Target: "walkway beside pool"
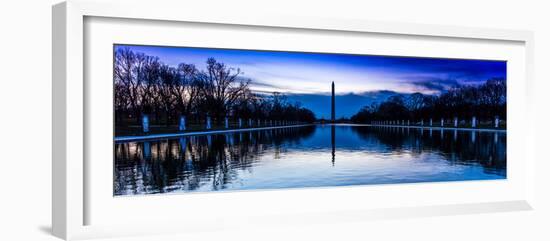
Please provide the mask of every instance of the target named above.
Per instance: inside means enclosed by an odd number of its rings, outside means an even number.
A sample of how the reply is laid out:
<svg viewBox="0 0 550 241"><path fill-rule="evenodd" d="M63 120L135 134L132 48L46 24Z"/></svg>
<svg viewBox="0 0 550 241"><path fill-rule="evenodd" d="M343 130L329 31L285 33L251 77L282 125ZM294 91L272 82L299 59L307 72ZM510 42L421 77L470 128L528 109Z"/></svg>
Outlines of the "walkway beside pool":
<svg viewBox="0 0 550 241"><path fill-rule="evenodd" d="M124 142L146 140L172 138L190 136L204 135L219 134L223 134L239 132L253 131L266 130L288 128L294 128L308 126L317 125L315 124L299 124L297 125L275 126L257 127L251 128L229 129L209 130L201 131L185 132L177 133L159 134L155 134L139 136L125 136L115 137L114 140L116 142Z"/></svg>
<svg viewBox="0 0 550 241"><path fill-rule="evenodd" d="M506 129L501 129L481 128L459 127L452 127L430 126L423 126L401 125L386 125L366 124L346 124L344 125L355 126L362 126L381 127L385 127L402 128L421 129L425 129L430 130L428 129L437 130L449 130L468 131L489 132L491 132L506 133Z"/></svg>
<svg viewBox="0 0 550 241"><path fill-rule="evenodd" d="M116 142L124 142L145 140L149 140L171 138L181 137L188 136L207 135L214 134L223 134L239 132L253 131L277 129L288 128L293 128L316 125L332 125L331 123L323 124L318 124L301 124L297 125L275 126L257 127L251 128L229 129L208 130L202 131L197 131L176 133L160 134L156 134L137 136L125 136L115 137L114 140ZM334 124L334 125L355 126L385 127L394 128L405 128L427 130L447 130L466 131L489 132L506 133L505 129L476 128L460 127L454 128L456 127L420 126L394 125L357 124L344 123L340 124Z"/></svg>

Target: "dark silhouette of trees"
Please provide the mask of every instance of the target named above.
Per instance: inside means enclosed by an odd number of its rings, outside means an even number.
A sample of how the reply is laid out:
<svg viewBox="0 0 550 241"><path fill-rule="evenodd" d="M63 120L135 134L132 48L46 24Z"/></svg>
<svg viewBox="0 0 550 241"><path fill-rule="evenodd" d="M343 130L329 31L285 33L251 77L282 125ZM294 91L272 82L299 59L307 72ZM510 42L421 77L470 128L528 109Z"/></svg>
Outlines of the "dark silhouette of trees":
<svg viewBox="0 0 550 241"><path fill-rule="evenodd" d="M116 164L114 174L115 184L114 191L115 195L126 195L130 193L152 193L196 190L209 185L214 191L222 186L239 180L236 170L248 170L253 167L258 158L270 152L276 160L283 153L288 152L287 144L299 145L304 140L311 137L315 131L314 125L300 128L288 128L272 130L262 130L249 133L245 132L220 135L185 137L178 139L172 139L148 142L148 144L127 142L115 144Z"/></svg>
<svg viewBox="0 0 550 241"><path fill-rule="evenodd" d="M175 83L172 89L172 94L175 99L175 110L178 114L183 115L189 115L192 111L193 106L198 96L200 91L199 86L195 77L200 71L194 66L195 65L182 63L178 65L177 72L177 78L175 79Z"/></svg>
<svg viewBox="0 0 550 241"><path fill-rule="evenodd" d="M391 97L386 101L382 103L378 106L377 111L379 113L379 117L383 119L400 119L404 118L408 116L408 110L405 105L404 98L401 96L397 95Z"/></svg>
<svg viewBox="0 0 550 241"><path fill-rule="evenodd" d="M115 114L123 111L127 111L134 115L134 116L138 120L141 110L140 92L141 86L141 78L136 78L139 73L138 68L139 70L136 54L131 51L127 48L116 50L115 57L114 75L115 87L115 108Z"/></svg>
<svg viewBox="0 0 550 241"><path fill-rule="evenodd" d="M200 95L200 104L206 115L214 116L219 122L223 116L227 116L231 108L239 98L243 97L248 90L250 80L245 80L239 77L242 72L238 69L227 67L225 64L218 62L213 58L209 58L206 62L207 64L206 71L202 71L195 77L198 79L197 84L199 85Z"/></svg>
<svg viewBox="0 0 550 241"><path fill-rule="evenodd" d="M506 83L505 79L489 79L483 84L476 86L457 86L452 88L438 96L432 95L424 95L420 93L415 93L408 95L399 95L393 96L381 103L376 103L364 107L351 118L352 121L358 123L366 123L372 121L394 121L409 120L416 122L423 120L427 120L431 118L436 122L441 118L449 120L455 118L470 118L474 116L480 120L493 120L497 116L503 120L506 118Z"/></svg>
<svg viewBox="0 0 550 241"><path fill-rule="evenodd" d="M243 72L237 68L230 67L212 58L206 59L206 67L203 71L191 64L181 63L176 67L162 63L158 57L150 56L140 53L135 53L128 48L120 48L115 53L114 76L114 89L115 125L122 126L131 124L139 126L142 115L150 115L152 124L163 124L167 126L171 124L176 124L180 116L184 116L197 123L204 122L207 116L211 117L214 122L221 123L226 117L234 120L238 118L259 120L286 121L313 122L315 118L313 112L302 107L298 103L292 104L287 103L284 95L277 93L270 95L252 93L249 87L250 80L242 77Z"/></svg>

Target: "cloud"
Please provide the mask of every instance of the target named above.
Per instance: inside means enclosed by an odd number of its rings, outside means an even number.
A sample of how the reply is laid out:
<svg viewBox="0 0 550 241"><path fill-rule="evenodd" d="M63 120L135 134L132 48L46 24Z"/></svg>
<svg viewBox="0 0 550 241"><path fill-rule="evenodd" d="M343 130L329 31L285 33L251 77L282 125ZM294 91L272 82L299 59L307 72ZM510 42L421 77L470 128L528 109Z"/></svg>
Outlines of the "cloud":
<svg viewBox="0 0 550 241"><path fill-rule="evenodd" d="M277 80L266 82L268 81L260 81L255 78L251 78L250 86L253 92L277 92L290 94L291 93L295 94L300 93L322 94L331 93L329 92L319 91L318 88L315 88L306 84L303 84L297 81L294 82L290 81L289 82L285 81L275 81ZM329 87L326 88L329 89Z"/></svg>
<svg viewBox="0 0 550 241"><path fill-rule="evenodd" d="M420 78L416 78L419 80L414 80L409 83L420 92L424 92L441 93L446 91L453 87L459 86L461 84L455 79L448 79L432 77L424 77Z"/></svg>
<svg viewBox="0 0 550 241"><path fill-rule="evenodd" d="M351 93L360 94L366 91L389 90L401 93L410 93L419 92L425 94L439 94L458 84L477 85L483 83L488 79L497 77L506 79L506 61L409 57L312 53L248 50L236 50L199 48L120 45L115 48L130 47L136 52L141 52L161 58L163 62L174 66L182 62L194 64L203 71L205 67L205 62L208 57L213 57L231 67L239 67L243 72L241 77L253 80L250 84L252 91L268 93L275 91L285 93L330 94L330 85L333 80L336 84L336 94Z"/></svg>
<svg viewBox="0 0 550 241"><path fill-rule="evenodd" d="M256 81L257 80L253 80L252 82L251 80L251 85L258 86L256 87L261 87L278 88L283 88L283 87L268 83Z"/></svg>

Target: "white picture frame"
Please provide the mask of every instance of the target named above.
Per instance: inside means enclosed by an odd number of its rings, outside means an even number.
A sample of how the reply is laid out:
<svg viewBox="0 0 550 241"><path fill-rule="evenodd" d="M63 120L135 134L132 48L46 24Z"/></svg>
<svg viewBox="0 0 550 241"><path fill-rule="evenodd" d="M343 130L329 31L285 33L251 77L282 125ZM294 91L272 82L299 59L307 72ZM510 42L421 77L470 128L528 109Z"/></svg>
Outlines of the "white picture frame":
<svg viewBox="0 0 550 241"><path fill-rule="evenodd" d="M515 150L508 156L522 172L515 175L519 181L501 182L475 182L452 184L445 183L414 185L382 185L365 188L346 187L299 190L285 190L195 195L188 202L198 205L205 205L220 198L229 203L238 203L246 198L267 204L276 196L290 196L302 200L315 197L322 198L326 195L345 195L359 197L367 193L394 196L396 192L413 194L422 188L430 189L430 195L443 194L447 188L468 189L472 195L462 199L450 197L442 202L423 202L419 201L372 204L372 208L358 208L360 204L350 204L348 209L325 209L319 204L285 213L284 210L292 209L284 203L257 216L228 212L223 215L234 215L233 219L260 225L289 225L300 222L318 223L387 218L414 217L502 211L529 210L533 208L535 158L533 149L534 143L530 105L532 89L533 59L533 35L530 31L486 29L465 27L362 21L343 19L325 19L270 15L233 15L229 13L212 15L205 9L194 9L183 14L178 10L186 7L184 3L172 1L161 4L154 3L132 2L132 8L125 7L130 1L116 1L104 2L73 0L53 6L53 101L53 112L52 223L54 235L64 239L78 239L130 235L179 232L225 228L234 225L225 222L221 216L219 222L210 223L198 221L183 228L167 224L174 221L182 222L178 217L167 217L171 212L158 210L163 214L162 219L152 212L146 217L156 225L144 225L138 229L129 224L111 223L89 223L89 216L102 209L105 217L114 210L103 205L89 209L91 187L86 174L92 166L84 160L91 150L86 149L87 122L90 117L86 97L85 69L88 65L86 56L85 19L96 18L108 18L145 21L151 21L158 25L166 23L194 23L223 25L226 29L248 26L258 29L275 28L281 31L292 30L344 33L364 33L388 35L405 38L413 36L461 41L482 41L489 45L494 42L510 43L521 47L509 58L521 58L519 71L515 73L513 96L517 96L509 111L510 124L508 128L515 140L508 145ZM136 201L132 200L123 203L129 207L142 207L148 203L170 207L182 201L177 195L168 195ZM475 193L483 193L488 189L495 189L494 199L476 197ZM307 202L301 203L297 201L296 207L305 207ZM386 189L393 193L384 194ZM259 211L266 208L254 207ZM178 211L189 211L182 208Z"/></svg>

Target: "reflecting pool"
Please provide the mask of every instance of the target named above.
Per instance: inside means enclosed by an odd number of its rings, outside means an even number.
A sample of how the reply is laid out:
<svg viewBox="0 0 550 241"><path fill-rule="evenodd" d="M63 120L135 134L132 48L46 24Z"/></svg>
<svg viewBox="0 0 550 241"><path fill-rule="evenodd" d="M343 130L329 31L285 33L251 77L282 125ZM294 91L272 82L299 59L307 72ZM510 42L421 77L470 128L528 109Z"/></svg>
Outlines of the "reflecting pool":
<svg viewBox="0 0 550 241"><path fill-rule="evenodd" d="M506 132L451 130L425 128L382 127L351 125L311 125L311 126L193 136L170 139L115 143L114 196L179 192L201 192L231 190L267 189L401 183L502 179L506 179Z"/></svg>

